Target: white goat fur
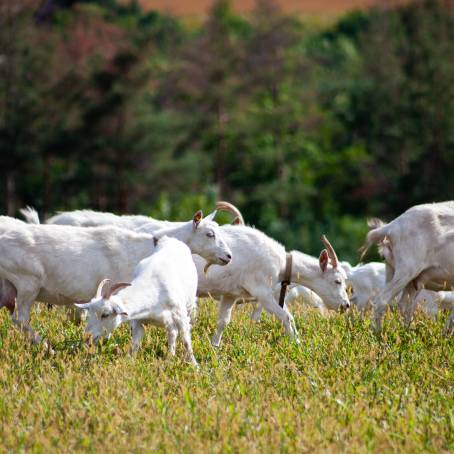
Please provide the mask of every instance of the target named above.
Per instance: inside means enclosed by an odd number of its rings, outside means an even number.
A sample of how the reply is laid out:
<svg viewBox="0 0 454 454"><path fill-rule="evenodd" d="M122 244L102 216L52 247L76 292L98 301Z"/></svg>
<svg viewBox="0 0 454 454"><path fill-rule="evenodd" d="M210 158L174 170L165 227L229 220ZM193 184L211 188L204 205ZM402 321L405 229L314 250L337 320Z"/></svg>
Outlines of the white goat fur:
<svg viewBox="0 0 454 454"><path fill-rule="evenodd" d="M454 291L441 291L437 292L425 289L421 289L415 296L415 301L416 307L419 307L425 311L430 317L435 318L440 310L453 310L454 306Z"/></svg>
<svg viewBox="0 0 454 454"><path fill-rule="evenodd" d="M363 255L372 244L381 244L385 241L391 253L392 266L394 270L393 276L382 291L374 300L374 322L376 331L381 330L383 315L388 304L397 295L402 292L399 302L399 306L405 317L407 324L409 324L416 304L414 297L417 291L423 288L436 291L451 289L454 285L454 201L420 205L411 208L388 224L380 225L370 231L367 236Z"/></svg>
<svg viewBox="0 0 454 454"><path fill-rule="evenodd" d="M174 237L186 243L193 253L200 254L212 263L225 264L230 261L231 252L224 240L218 225L212 221L215 212L203 219L199 211L192 220L181 225L158 231L154 236L146 233L139 233L113 226L89 228L57 225L38 225L28 224L5 217L0 217L0 278L5 279L17 292L13 321L30 335L32 341L39 342L40 338L29 326L30 310L35 300L58 305L69 305L76 301L88 301L95 292L97 286L103 277L108 276L117 281L130 280L135 266L154 251L154 238L160 238L165 235Z"/></svg>
<svg viewBox="0 0 454 454"><path fill-rule="evenodd" d="M352 287L353 292L350 300L360 311L364 311L369 308L371 308L371 303L386 284L386 264L379 262L372 262L364 264L359 264L355 266L351 266L348 262L341 262L344 269L347 275L347 285Z"/></svg>
<svg viewBox="0 0 454 454"><path fill-rule="evenodd" d="M188 360L197 366L193 353L190 333L191 327L191 318L195 313L196 305L197 273L189 248L183 243L173 238L164 237L159 240L154 253L140 262L136 267L131 285L123 288L111 296L104 294L96 297L86 304L77 304L77 307L88 310L88 319L86 331L91 334L96 342L102 336L108 335L122 323L127 321L131 322L133 339L133 351L138 351L144 332L143 324L152 324L165 327L168 337L168 345L170 354L175 355L176 341L179 332L182 336Z"/></svg>
<svg viewBox="0 0 454 454"><path fill-rule="evenodd" d="M49 218L44 222L48 224L69 225L83 227L110 226L114 225L118 227L134 230L148 224L150 228L152 227L156 230L172 226L174 223L154 219L150 217L142 215L117 215L107 212L101 212L90 210L77 210L69 212L61 212ZM36 224L40 223L37 212L30 206L20 210L21 213L29 223Z"/></svg>
<svg viewBox="0 0 454 454"><path fill-rule="evenodd" d="M221 229L228 243L232 249L233 258L231 263L225 270L215 266L211 268L204 274L205 260L193 256L196 264L199 278L199 285L198 292L199 296L210 296L220 299L217 329L212 341L216 347L220 344L223 331L230 321L232 309L237 298L256 299L270 313L275 315L284 325L288 334L298 340L298 334L292 317L286 306L281 309L275 296L275 290L279 284L285 267L286 259L286 253L284 247L258 230L242 225L222 225ZM319 261L315 258L297 251L292 251L293 263L291 281L305 286L314 291L326 301L337 307L348 307L350 303L346 292L345 273L340 263L336 269L326 264L326 269L322 272ZM325 249L321 255L327 254Z"/></svg>

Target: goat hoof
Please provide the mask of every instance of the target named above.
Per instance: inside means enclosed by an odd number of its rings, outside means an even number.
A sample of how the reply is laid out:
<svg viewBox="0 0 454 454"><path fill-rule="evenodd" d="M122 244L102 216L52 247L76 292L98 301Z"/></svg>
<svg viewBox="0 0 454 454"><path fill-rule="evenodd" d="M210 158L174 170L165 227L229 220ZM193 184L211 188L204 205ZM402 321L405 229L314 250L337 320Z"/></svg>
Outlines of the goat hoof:
<svg viewBox="0 0 454 454"><path fill-rule="evenodd" d="M218 348L219 348L220 344L220 341L218 341L214 339L212 339L211 344L213 347Z"/></svg>

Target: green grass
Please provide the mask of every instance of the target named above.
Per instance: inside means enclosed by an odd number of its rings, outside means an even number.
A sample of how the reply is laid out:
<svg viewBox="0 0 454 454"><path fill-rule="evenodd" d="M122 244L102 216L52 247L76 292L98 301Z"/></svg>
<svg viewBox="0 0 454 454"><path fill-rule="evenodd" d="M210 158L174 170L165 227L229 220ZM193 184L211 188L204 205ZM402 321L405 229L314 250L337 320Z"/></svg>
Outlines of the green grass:
<svg viewBox="0 0 454 454"><path fill-rule="evenodd" d="M303 344L299 347L287 339L280 324L273 318L265 317L259 325L248 320L249 307L237 307L219 350L210 347L209 339L215 328L215 304L206 299L201 304L198 321L193 333L194 350L201 367L198 371L183 362L182 344L178 342L177 358L167 358L164 331L151 327L147 329L142 351L134 358L127 354L131 337L126 326L116 331L110 340L95 349L81 346L82 329L66 321L63 311L40 308L33 315L33 324L54 346L56 354L51 356L38 347L29 347L23 335L13 326L5 310L0 313L0 419L0 452L14 451L47 452L51 451L126 452L370 452L448 452L454 449L454 378L453 337L442 337L443 321L433 322L419 315L411 330L405 330L394 313L387 316L383 335L379 340L370 331L368 321L337 315L324 319L318 313L293 307Z"/></svg>

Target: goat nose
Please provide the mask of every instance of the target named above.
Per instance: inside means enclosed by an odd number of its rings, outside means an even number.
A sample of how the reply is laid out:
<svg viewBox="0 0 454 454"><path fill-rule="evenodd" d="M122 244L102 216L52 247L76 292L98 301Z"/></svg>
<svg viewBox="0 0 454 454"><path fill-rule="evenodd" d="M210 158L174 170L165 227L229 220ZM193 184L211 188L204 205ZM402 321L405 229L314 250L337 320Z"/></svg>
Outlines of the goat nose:
<svg viewBox="0 0 454 454"><path fill-rule="evenodd" d="M230 261L232 257L231 254L226 254L227 257Z"/></svg>

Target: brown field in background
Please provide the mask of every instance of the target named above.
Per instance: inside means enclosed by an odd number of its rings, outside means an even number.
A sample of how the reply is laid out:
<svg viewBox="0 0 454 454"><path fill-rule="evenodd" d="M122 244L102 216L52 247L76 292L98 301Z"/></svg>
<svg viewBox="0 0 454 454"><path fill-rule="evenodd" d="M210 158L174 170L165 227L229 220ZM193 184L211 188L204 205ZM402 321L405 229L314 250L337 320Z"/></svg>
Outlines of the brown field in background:
<svg viewBox="0 0 454 454"><path fill-rule="evenodd" d="M282 9L287 12L294 12L302 14L321 14L326 13L331 14L335 14L350 10L359 8L363 9L378 5L387 6L397 2L393 0L310 0L276 0ZM172 14L181 16L188 15L203 15L207 13L213 3L213 0L140 0L140 2L146 10L153 9ZM246 13L251 11L256 3L256 0L234 0L233 3L236 11L242 13Z"/></svg>

